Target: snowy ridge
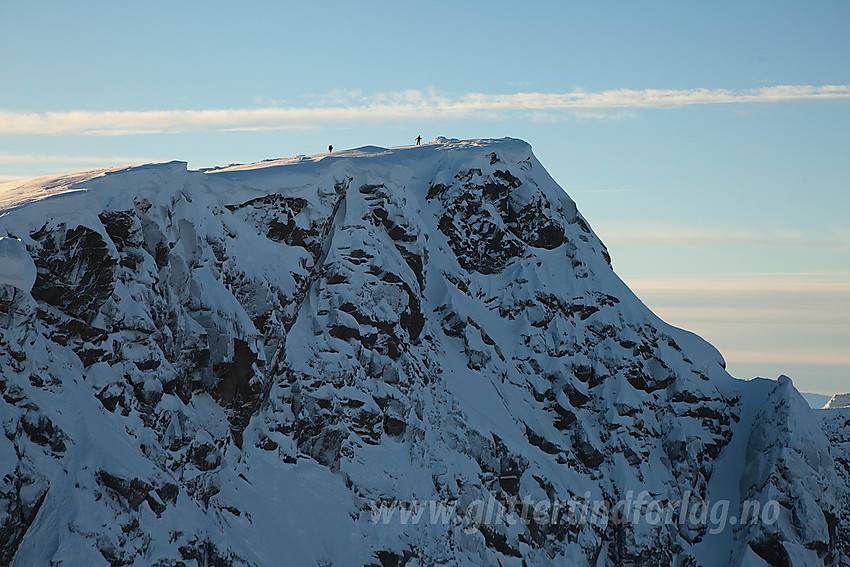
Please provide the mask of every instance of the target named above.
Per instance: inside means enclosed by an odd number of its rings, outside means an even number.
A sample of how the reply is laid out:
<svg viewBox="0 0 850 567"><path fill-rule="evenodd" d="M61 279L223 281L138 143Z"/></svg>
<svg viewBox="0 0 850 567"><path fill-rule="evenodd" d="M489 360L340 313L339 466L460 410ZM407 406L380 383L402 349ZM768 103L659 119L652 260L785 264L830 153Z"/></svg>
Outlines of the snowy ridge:
<svg viewBox="0 0 850 567"><path fill-rule="evenodd" d="M469 565L835 565L840 559L839 482L820 423L787 379L744 382L730 378L718 351L697 336L666 324L646 308L612 271L607 249L522 140L437 140L424 146L388 149L373 147L192 172L181 162L124 167L0 186L0 259L19 258L0 271L0 408L5 435L0 441L0 563L90 565ZM515 502L630 502L640 494L633 521L573 521L567 516L522 515ZM644 519L652 503L671 508L689 501L727 502L729 515L740 519L751 502L778 512L741 525L685 519L654 524ZM423 503L455 511L449 517L409 520ZM38 270L32 285L6 274Z"/></svg>
<svg viewBox="0 0 850 567"><path fill-rule="evenodd" d="M823 409L830 409L843 408L850 407L850 394L835 394L826 404Z"/></svg>

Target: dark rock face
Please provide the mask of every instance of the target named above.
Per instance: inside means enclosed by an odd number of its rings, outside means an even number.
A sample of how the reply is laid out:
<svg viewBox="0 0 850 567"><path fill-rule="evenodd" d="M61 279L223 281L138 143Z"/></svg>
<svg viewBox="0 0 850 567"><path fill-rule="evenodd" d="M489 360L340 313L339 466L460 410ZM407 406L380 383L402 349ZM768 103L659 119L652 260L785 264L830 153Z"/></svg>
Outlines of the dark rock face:
<svg viewBox="0 0 850 567"><path fill-rule="evenodd" d="M39 272L32 293L35 298L60 309L68 316L88 322L92 320L99 309L112 293L116 260L110 256L106 243L98 233L84 226L79 226L65 230L61 227L50 232L46 226L31 236L41 245L36 262Z"/></svg>
<svg viewBox="0 0 850 567"><path fill-rule="evenodd" d="M463 268L485 274L500 273L511 260L525 253L527 246L554 250L565 242L564 228L553 216L549 203L540 191L515 191L524 185L519 179L507 170L495 170L491 175L485 175L477 168L457 173L451 185L435 184L430 187L427 198L438 202L444 211L439 220L439 229L447 238ZM564 221L575 222L575 210Z"/></svg>
<svg viewBox="0 0 850 567"><path fill-rule="evenodd" d="M793 388L741 387L725 373L718 353L696 337L658 322L612 273L607 252L569 199L544 172L523 142L506 140L438 146L368 158L335 154L335 161L220 169L206 175L167 165L133 169L84 182L96 201L103 190L103 211L73 221L28 215L0 217L0 230L23 239L39 271L32 295L0 282L0 410L5 436L0 442L0 562L18 565L37 560L122 564L212 565L329 564L341 565L474 564L698 565L708 551L736 560L783 561L788 553L813 553L825 566L835 557L842 526L830 492L799 482L782 450L798 451L810 465L806 476L828 485L825 442L803 452L793 407ZM801 522L826 528L746 526L720 544L704 523L657 526L518 518L517 502L591 499L612 504L644 489L660 502L702 499L735 482L754 499L779 494ZM450 504L459 510L450 522L374 523L375 504L391 502L400 514L413 514L422 501ZM481 502L502 514L489 523L465 513ZM768 402L786 421L749 409ZM782 480L758 468L765 461L781 472ZM747 452L751 430L765 443Z"/></svg>

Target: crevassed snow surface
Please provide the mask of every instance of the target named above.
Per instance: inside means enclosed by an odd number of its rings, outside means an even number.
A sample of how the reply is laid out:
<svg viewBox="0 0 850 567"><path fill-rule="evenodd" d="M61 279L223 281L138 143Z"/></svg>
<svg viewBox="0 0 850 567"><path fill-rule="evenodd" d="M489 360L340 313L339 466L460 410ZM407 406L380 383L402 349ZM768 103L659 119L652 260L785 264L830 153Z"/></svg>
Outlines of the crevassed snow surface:
<svg viewBox="0 0 850 567"><path fill-rule="evenodd" d="M0 279L0 419L0 564L23 565L502 565L830 565L841 561L844 489L829 452L830 439L788 379L739 381L726 374L721 353L692 333L667 325L646 308L613 272L607 251L570 199L520 140L440 140L419 147L358 149L193 172L180 162L123 167L0 185ZM522 516L516 501L539 505L556 502L630 503L635 512L624 524ZM686 501L726 502L723 522L699 518L652 523L651 506L673 507ZM777 518L736 523L752 502L767 510L776 501Z"/></svg>

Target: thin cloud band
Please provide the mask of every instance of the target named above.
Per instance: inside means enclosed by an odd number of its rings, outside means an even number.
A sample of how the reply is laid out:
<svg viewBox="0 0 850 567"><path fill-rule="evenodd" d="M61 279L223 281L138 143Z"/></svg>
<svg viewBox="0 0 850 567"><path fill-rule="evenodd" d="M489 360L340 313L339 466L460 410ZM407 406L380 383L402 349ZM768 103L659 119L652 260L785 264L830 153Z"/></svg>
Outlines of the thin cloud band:
<svg viewBox="0 0 850 567"><path fill-rule="evenodd" d="M426 92L414 90L359 98L347 104L321 107L273 107L246 109L117 111L72 111L33 113L0 111L0 136L33 135L104 135L145 134L194 131L207 129L228 130L291 129L319 124L364 122L373 123L406 120L428 121L471 118L480 113L496 113L612 109L675 108L693 105L818 101L850 98L850 85L782 85L742 91L724 89L644 90L620 89L596 92L491 94L471 93L455 99L430 91Z"/></svg>

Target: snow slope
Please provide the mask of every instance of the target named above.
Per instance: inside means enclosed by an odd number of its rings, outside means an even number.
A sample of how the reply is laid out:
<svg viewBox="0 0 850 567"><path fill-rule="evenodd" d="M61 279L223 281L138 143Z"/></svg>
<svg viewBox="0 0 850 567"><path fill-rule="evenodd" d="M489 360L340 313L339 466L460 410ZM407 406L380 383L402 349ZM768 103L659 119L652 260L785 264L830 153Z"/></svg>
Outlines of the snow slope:
<svg viewBox="0 0 850 567"><path fill-rule="evenodd" d="M34 263L22 242L14 238L0 237L0 283L16 287L26 292L30 292L35 282L37 271Z"/></svg>
<svg viewBox="0 0 850 567"><path fill-rule="evenodd" d="M390 149L373 147L197 172L178 162L118 168L0 185L0 235L9 251L0 253L0 413L5 435L0 441L0 563L16 565L357 565L834 565L839 559L838 513L842 491L821 425L787 378L741 382L726 374L721 354L699 337L664 323L644 306L613 272L606 248L522 140L437 140L424 146ZM522 500L536 506L560 502L625 503L629 521L589 521L517 508ZM722 523L695 516L653 523L652 506L672 508L692 501L726 504ZM777 512L736 523L752 503ZM34 283L17 274L26 272L26 253L38 271Z"/></svg>
<svg viewBox="0 0 850 567"><path fill-rule="evenodd" d="M836 394L828 401L824 407L824 409L832 409L850 407L850 394Z"/></svg>

